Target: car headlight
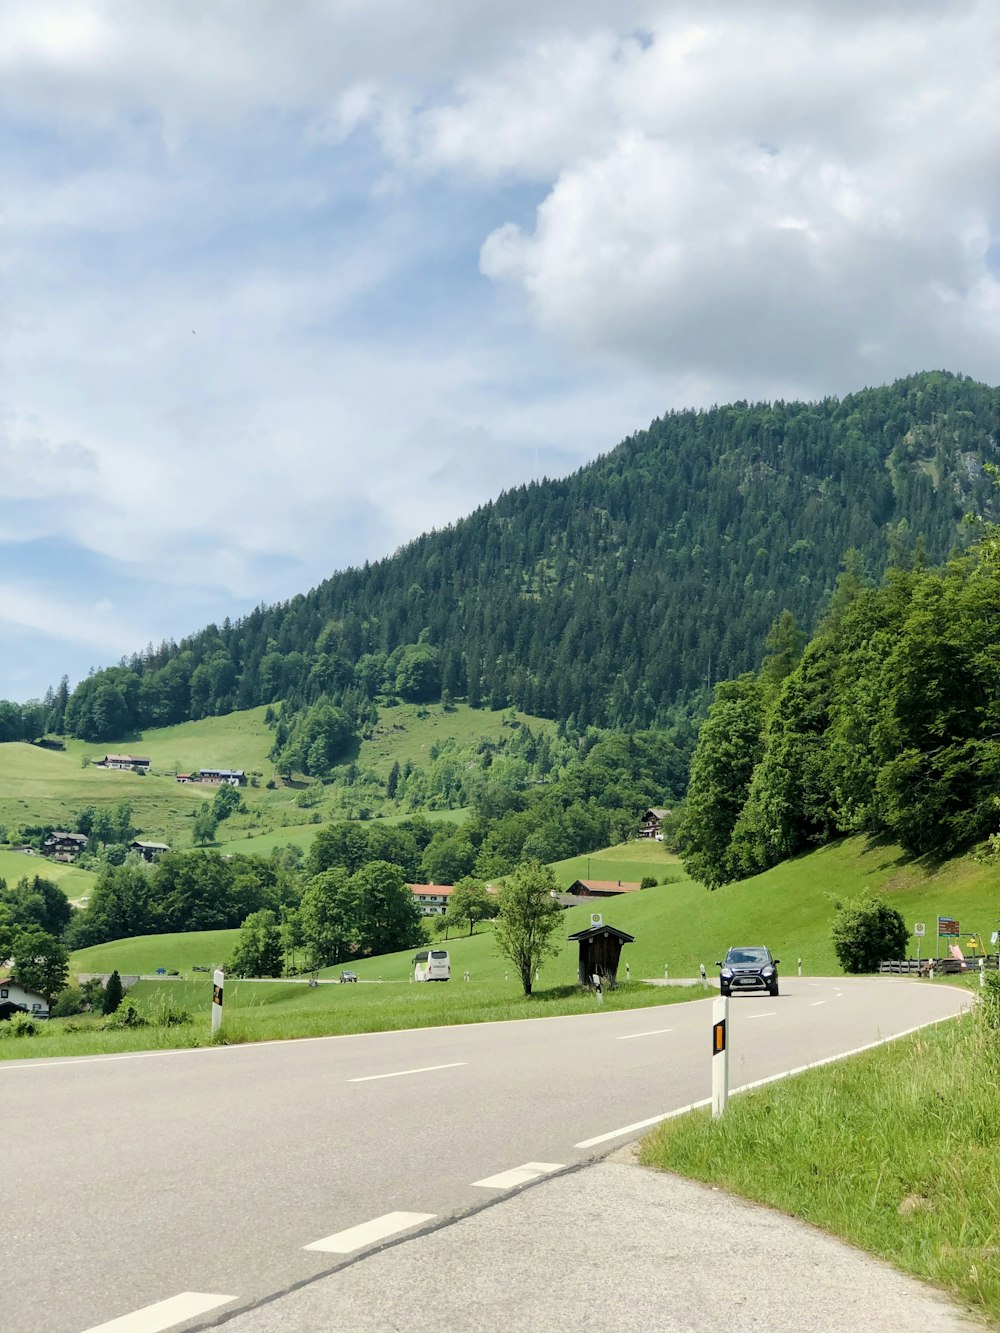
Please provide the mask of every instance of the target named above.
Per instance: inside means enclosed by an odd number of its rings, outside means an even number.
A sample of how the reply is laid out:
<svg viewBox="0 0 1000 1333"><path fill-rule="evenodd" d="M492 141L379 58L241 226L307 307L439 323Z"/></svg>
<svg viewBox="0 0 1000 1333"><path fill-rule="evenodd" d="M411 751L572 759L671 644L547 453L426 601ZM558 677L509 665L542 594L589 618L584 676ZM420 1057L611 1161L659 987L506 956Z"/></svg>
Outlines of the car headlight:
<svg viewBox="0 0 1000 1333"><path fill-rule="evenodd" d="M763 968L761 975L764 976L768 976L773 975L774 970L773 966L769 965Z"/></svg>
<svg viewBox="0 0 1000 1333"><path fill-rule="evenodd" d="M733 972L731 968L726 967L721 970L721 976L726 978L730 978L733 976Z"/></svg>

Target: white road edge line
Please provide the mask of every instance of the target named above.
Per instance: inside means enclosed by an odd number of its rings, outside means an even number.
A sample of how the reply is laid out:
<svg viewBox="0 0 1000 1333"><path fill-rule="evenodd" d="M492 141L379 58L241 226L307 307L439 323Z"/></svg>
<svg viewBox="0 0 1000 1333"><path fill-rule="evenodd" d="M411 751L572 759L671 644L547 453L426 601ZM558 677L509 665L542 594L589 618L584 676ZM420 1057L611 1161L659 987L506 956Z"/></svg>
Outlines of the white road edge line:
<svg viewBox="0 0 1000 1333"><path fill-rule="evenodd" d="M468 1062L463 1061L433 1066L410 1069L375 1075L364 1076L348 1079L348 1083L358 1083L398 1077L456 1067L465 1066Z"/></svg>
<svg viewBox="0 0 1000 1333"><path fill-rule="evenodd" d="M305 1250L342 1254L347 1254L407 1229L434 1219L435 1214L396 1211L381 1216L370 1221L328 1236L304 1246Z"/></svg>
<svg viewBox="0 0 1000 1333"><path fill-rule="evenodd" d="M178 1295L85 1330L84 1333L159 1333L185 1320L196 1317L237 1299L235 1296L192 1292L183 1292Z"/></svg>
<svg viewBox="0 0 1000 1333"><path fill-rule="evenodd" d="M816 1007L822 1005L826 1003L826 1001L818 1001L816 1002L811 1002L810 1007Z"/></svg>
<svg viewBox="0 0 1000 1333"><path fill-rule="evenodd" d="M650 1031L623 1035L615 1038L617 1040L629 1040L648 1036L664 1034L673 1032L673 1029L660 1029Z"/></svg>
<svg viewBox="0 0 1000 1333"><path fill-rule="evenodd" d="M951 1021L965 1011L961 1009L958 1013L938 1018L853 1049L750 1082L729 1091L731 1095L751 1090L817 1068L823 1067L893 1042L940 1023ZM574 1144L575 1148L588 1148L654 1125L671 1118L676 1118L711 1104L712 1098L706 1098L701 1100Z"/></svg>
<svg viewBox="0 0 1000 1333"><path fill-rule="evenodd" d="M535 1162L529 1162L520 1167L511 1169L471 1183L475 1187L503 1189L512 1188L529 1182L554 1171L563 1169L563 1164Z"/></svg>

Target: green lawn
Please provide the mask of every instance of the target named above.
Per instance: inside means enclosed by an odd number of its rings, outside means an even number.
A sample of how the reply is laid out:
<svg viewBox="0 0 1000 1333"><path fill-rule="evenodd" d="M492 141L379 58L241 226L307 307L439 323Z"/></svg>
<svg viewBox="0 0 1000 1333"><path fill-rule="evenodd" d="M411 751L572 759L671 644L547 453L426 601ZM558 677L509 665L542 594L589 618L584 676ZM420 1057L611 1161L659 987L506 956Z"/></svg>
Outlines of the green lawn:
<svg viewBox="0 0 1000 1333"><path fill-rule="evenodd" d="M52 861L39 855L30 856L20 853L0 849L0 877L12 888L20 878L27 876L32 878L37 875L57 884L71 901L78 902L81 898L88 897L97 878L93 873L61 862Z"/></svg>
<svg viewBox="0 0 1000 1333"><path fill-rule="evenodd" d="M975 1014L926 1030L864 1055L735 1097L719 1122L702 1111L663 1124L642 1143L641 1156L645 1163L704 1181L797 1216L937 1284L993 1320L1000 1320L1000 1174L997 1156L1000 1145L1000 1035Z"/></svg>

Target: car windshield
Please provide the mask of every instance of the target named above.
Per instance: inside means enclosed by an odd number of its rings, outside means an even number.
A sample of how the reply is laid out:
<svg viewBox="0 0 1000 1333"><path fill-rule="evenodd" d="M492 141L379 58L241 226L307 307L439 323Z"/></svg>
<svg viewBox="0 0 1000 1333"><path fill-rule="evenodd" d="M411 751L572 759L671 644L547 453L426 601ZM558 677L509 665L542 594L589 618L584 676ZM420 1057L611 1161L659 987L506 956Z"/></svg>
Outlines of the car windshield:
<svg viewBox="0 0 1000 1333"><path fill-rule="evenodd" d="M728 951L725 961L729 964L754 964L768 962L770 958L769 950L763 948L735 948Z"/></svg>

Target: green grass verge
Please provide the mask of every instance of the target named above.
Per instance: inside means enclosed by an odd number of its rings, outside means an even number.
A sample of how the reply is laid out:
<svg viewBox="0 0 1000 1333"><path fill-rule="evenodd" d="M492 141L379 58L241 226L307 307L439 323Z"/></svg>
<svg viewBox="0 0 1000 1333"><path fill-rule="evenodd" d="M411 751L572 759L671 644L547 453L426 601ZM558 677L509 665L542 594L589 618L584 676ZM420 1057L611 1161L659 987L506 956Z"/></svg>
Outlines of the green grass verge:
<svg viewBox="0 0 1000 1333"><path fill-rule="evenodd" d="M459 979L446 984L329 984L310 988L303 983L234 981L226 983L224 1030L219 1040L236 1043L535 1018L596 1012L595 998L573 986L544 987L527 1000L514 980L464 982ZM212 1045L210 1030L211 980L206 977L195 982L138 982L128 993L142 1011L154 1016L166 1006L190 1012L193 1021L167 1027L154 1026L116 1031L100 1031L98 1018L48 1021L39 1036L0 1039L0 1060L113 1053L127 1051ZM657 1007L704 997L708 990L653 988L633 982L605 995L603 1010Z"/></svg>
<svg viewBox="0 0 1000 1333"><path fill-rule="evenodd" d="M643 1163L708 1182L811 1222L941 1287L995 1321L1000 1319L1000 1097L1000 1036L973 1014L829 1067L736 1097L718 1123L703 1111L665 1123L644 1140L640 1152Z"/></svg>

